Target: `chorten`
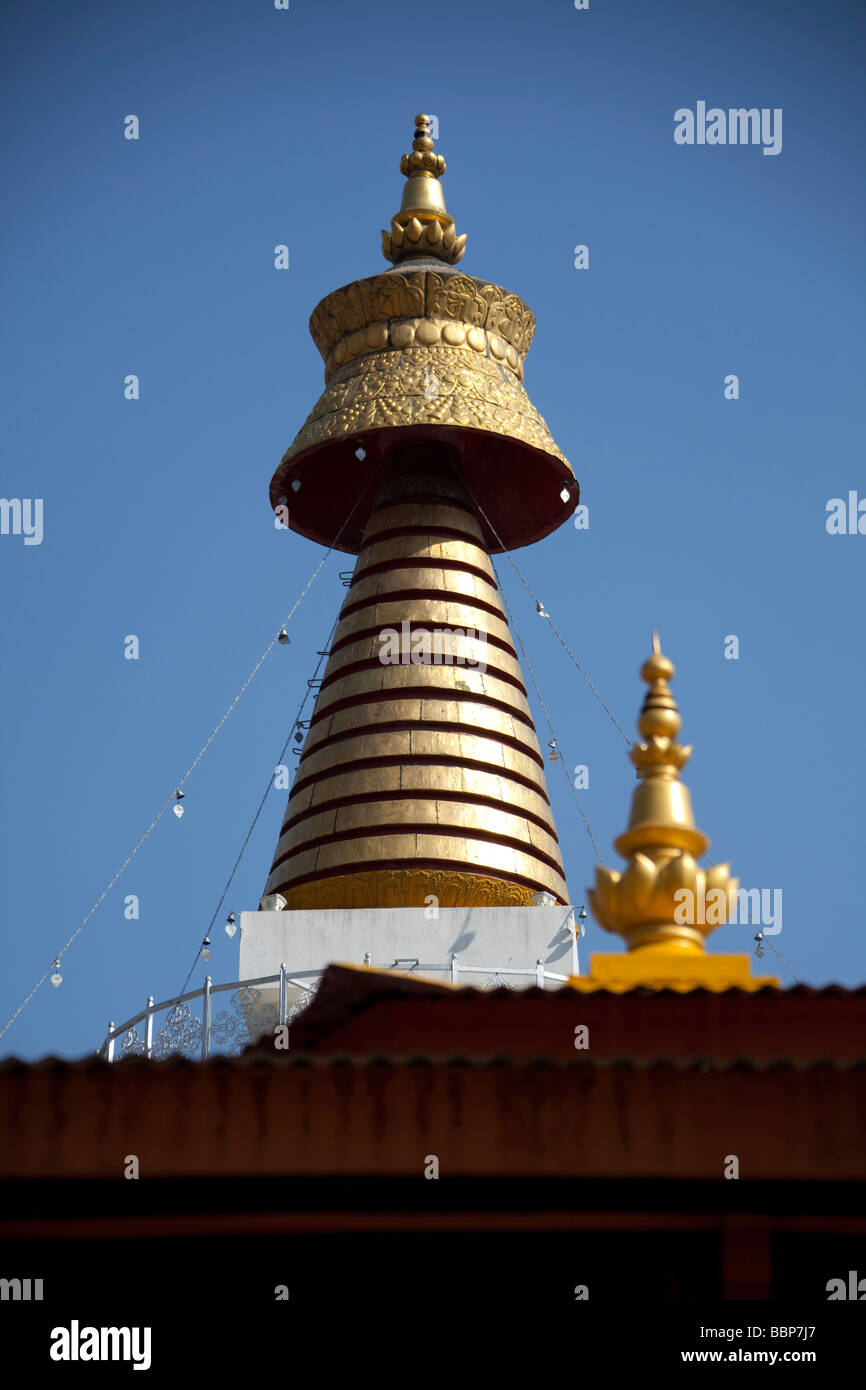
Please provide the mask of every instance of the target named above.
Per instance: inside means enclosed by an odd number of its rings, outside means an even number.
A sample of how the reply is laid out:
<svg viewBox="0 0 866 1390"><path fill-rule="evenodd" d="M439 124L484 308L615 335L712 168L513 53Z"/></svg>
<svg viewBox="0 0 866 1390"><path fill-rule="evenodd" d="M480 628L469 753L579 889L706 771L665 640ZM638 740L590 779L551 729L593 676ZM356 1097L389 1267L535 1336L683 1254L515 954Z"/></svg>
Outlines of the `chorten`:
<svg viewBox="0 0 866 1390"><path fill-rule="evenodd" d="M330 293L313 311L310 331L325 362L325 391L286 453L270 486L272 505L287 505L291 529L329 546L356 502L350 527L336 544L358 556L302 752L266 893L283 895L288 908L422 905L431 893L449 907L529 903L533 893L547 892L560 904L568 901L561 858L525 683L488 555L538 540L565 521L579 501L575 478L523 388L524 359L534 332L534 317L523 301L503 288L455 270L466 245L446 210L440 181L446 162L434 149L427 115L418 115L412 152L400 161L406 181L401 209L381 239L391 270Z"/></svg>
<svg viewBox="0 0 866 1390"><path fill-rule="evenodd" d="M457 269L467 244L445 207L441 181L446 161L435 150L428 116L417 115L412 151L399 164L406 181L400 210L381 239L389 270L330 292L313 310L309 329L325 364L325 390L273 474L269 499L292 530L318 543L357 555L298 763L259 917L283 910L278 941L286 941L287 920L330 911L348 961L358 946L345 915L371 909L425 910L427 922L442 910L556 909L558 922L571 920L563 864L526 687L490 557L544 538L569 518L580 501L574 473L524 389L524 363L535 329L534 315L517 294ZM519 947L532 968L550 958L551 922L533 918L539 941ZM273 944L246 958L257 974L272 966L283 945ZM266 924L244 913L247 946L266 935ZM520 918L506 915L488 941L501 943ZM424 928L420 945L401 954L422 957L432 929ZM489 939L476 921L468 935L477 943Z"/></svg>

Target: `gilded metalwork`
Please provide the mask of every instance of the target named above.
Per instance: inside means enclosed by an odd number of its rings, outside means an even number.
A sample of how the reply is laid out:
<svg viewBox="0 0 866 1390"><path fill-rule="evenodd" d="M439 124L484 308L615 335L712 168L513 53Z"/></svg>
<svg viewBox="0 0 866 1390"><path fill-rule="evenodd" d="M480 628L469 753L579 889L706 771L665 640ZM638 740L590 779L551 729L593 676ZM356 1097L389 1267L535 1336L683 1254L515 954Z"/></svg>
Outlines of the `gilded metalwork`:
<svg viewBox="0 0 866 1390"><path fill-rule="evenodd" d="M441 798L456 802L483 802L495 806L499 804L513 811L517 810L553 836L555 832L551 808L541 793L522 784L507 775L478 771L466 766L452 766L441 769L436 785ZM364 771L364 795L372 798L380 794L384 797L426 791L430 778L426 765L401 764L369 768ZM332 806L357 793L358 781L356 773L351 769L346 773L309 782L293 799L293 814Z"/></svg>
<svg viewBox="0 0 866 1390"><path fill-rule="evenodd" d="M515 749L510 742L489 731L469 733L464 719L471 720L471 713L463 705L455 704L446 723L447 741L442 738L443 731L423 726L401 730L389 729L386 735L380 727L388 711L380 712L374 703L357 706L355 732L336 741L331 735L309 751L299 768L295 786L299 788L344 772L347 763L367 762L370 758L387 758L396 765L410 764L413 759L433 760L440 754L454 761L443 765L443 770L468 766L513 778L541 793L546 791L540 756Z"/></svg>
<svg viewBox="0 0 866 1390"><path fill-rule="evenodd" d="M521 885L469 872L407 869L397 870L386 869L348 874L341 877L309 882L287 890L285 894L290 909L317 909L345 907L390 907L425 906L431 894L441 907L527 906L531 904L531 890Z"/></svg>
<svg viewBox="0 0 866 1390"><path fill-rule="evenodd" d="M406 182L400 211L383 237L383 249L396 268L345 286L324 297L312 313L309 328L325 363L325 390L281 462L270 487L273 506L288 504L290 526L330 546L335 539L334 499L358 491L360 512L340 545L359 554L297 769L265 896L280 892L290 908L424 905L431 895L444 906L525 905L541 890L567 903L561 857L524 680L495 582L488 551L528 543L562 524L579 500L571 469L523 388L524 360L536 328L531 309L509 290L451 269L465 246L446 210L439 181L446 163L434 150L427 116L419 115L411 154L400 163ZM457 629L447 660L387 660L387 630L405 626L417 635Z"/></svg>
<svg viewBox="0 0 866 1390"><path fill-rule="evenodd" d="M489 606L497 610L496 616L505 621L505 615L496 592L485 579L470 571L445 570L431 562L429 566L420 567L415 565L393 570L385 576L379 573L352 582L352 602L362 604L365 608L389 601L389 591L402 591L407 588L423 588L428 591L436 590L438 602L479 609L486 614Z"/></svg>
<svg viewBox="0 0 866 1390"><path fill-rule="evenodd" d="M469 345L474 351L485 352L485 343L496 337L512 348L516 356L501 355L515 368L525 358L535 334L535 320L531 310L518 296L490 282L458 273L447 274L421 269L412 273L390 271L353 283L330 293L319 303L310 318L310 332L329 371L362 352L410 345L421 321L436 327L424 330L433 344L440 340L451 346ZM393 325L413 324L412 334L401 330L391 343L387 336Z"/></svg>
<svg viewBox="0 0 866 1390"><path fill-rule="evenodd" d="M518 439L568 464L522 387L524 360L536 329L533 313L519 297L493 284L463 275L423 271L409 275L391 272L354 283L325 297L313 312L309 328L326 365L326 390L281 461L281 466L317 444L389 425L449 425L488 431Z"/></svg>
<svg viewBox="0 0 866 1390"><path fill-rule="evenodd" d="M451 320L415 317L396 320L389 323L376 324L340 340L326 362L325 379L328 383L337 369L355 358L391 348L401 350L414 345L428 348L440 345L447 347L464 347L500 363L514 373L519 381L523 379L522 359L516 348L508 343L505 339L482 328ZM429 378L424 389L430 390Z"/></svg>
<svg viewBox="0 0 866 1390"><path fill-rule="evenodd" d="M479 531L459 482L446 468L429 474L400 468L381 486L345 602L350 613L339 622L299 763L266 893L282 893L289 906L364 906L369 891L383 892L392 879L376 877L399 862L404 906L434 894L441 874L460 873L459 905L528 901L531 893L546 889L560 902L567 900L561 856L548 800L542 758L507 625L489 612L501 612L495 578L486 550L467 527ZM484 595L482 608L462 601L457 611L472 614L474 637L455 639L445 661L400 664L382 659L383 613L408 632L436 628L451 584L468 577ZM401 523L419 490L427 497L423 526ZM466 540L450 536L458 507ZM502 634L499 647L487 641L488 621Z"/></svg>
<svg viewBox="0 0 866 1390"><path fill-rule="evenodd" d="M570 471L570 465L557 447L541 414L534 408L516 375L494 359L468 347L416 346L365 354L339 368L281 461L281 467L313 447L331 441L358 436L385 427L455 427L483 431L519 441L556 458Z"/></svg>
<svg viewBox="0 0 866 1390"><path fill-rule="evenodd" d="M468 842L477 834L495 839L529 854L544 856L558 864L559 852L555 836L523 815L520 808L497 807L437 798L433 792L421 787L416 798L396 798L383 791L378 799L365 801L306 816L290 827L278 843L276 854L278 862L284 853L306 846L311 841L327 843L331 835L338 839L369 828L378 839L399 832L410 825L419 840L427 838L436 845L437 857L452 857L445 842L449 837Z"/></svg>
<svg viewBox="0 0 866 1390"><path fill-rule="evenodd" d="M391 232L382 231L382 251L386 260L396 263L418 256L434 256L450 264L458 262L465 252L466 235L457 236L453 219L447 213L439 179L447 170L443 155L434 152L434 142L429 132L430 122L428 115L418 114L415 119L416 126L412 153L402 155L399 168L407 179L400 211L391 221Z"/></svg>
<svg viewBox="0 0 866 1390"><path fill-rule="evenodd" d="M601 927L624 936L629 951L651 949L703 954L705 937L735 911L738 885L727 863L703 870L696 861L709 848L709 839L694 826L689 792L678 776L693 751L675 741L682 723L669 682L676 668L661 652L657 636L653 635L653 652L640 671L649 687L637 725L645 741L633 745L630 754L640 783L634 793L629 827L615 842L615 848L629 861L623 872L597 866L595 888L588 890L592 910ZM697 921L693 905L704 902L709 892L716 889L714 921ZM688 897L676 897L683 889L691 894L692 913L688 913Z"/></svg>
<svg viewBox="0 0 866 1390"><path fill-rule="evenodd" d="M384 272L378 276L360 280L330 293L314 309L309 322L310 333L321 355L326 362L337 343L353 333L364 330L382 321L425 315L426 272L411 274Z"/></svg>
<svg viewBox="0 0 866 1390"><path fill-rule="evenodd" d="M465 480L485 494L484 540L492 550L509 549L538 540L563 523L579 503L579 490L570 466L523 388L524 362L535 331L534 315L524 301L507 289L451 268L461 243L444 208L439 180L445 162L433 152L424 117L419 116L415 150L403 163L407 179L401 211L387 236L396 268L341 287L323 298L311 314L310 331L325 362L325 391L285 453L271 481L271 506L288 508L288 526L309 538L353 553L369 515L371 485L381 467L408 437L450 446L461 454ZM334 501L352 495L356 487L360 494L351 528ZM531 475L533 485L525 506L515 509L512 499ZM487 490L491 464L502 478L496 493Z"/></svg>

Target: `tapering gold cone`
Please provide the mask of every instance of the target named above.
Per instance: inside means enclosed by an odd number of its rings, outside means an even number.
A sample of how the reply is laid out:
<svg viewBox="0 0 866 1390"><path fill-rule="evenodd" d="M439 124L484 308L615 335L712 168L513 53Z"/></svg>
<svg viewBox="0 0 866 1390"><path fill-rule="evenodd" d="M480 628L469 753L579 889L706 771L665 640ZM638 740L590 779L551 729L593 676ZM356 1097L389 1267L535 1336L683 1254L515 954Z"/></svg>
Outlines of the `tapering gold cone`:
<svg viewBox="0 0 866 1390"><path fill-rule="evenodd" d="M529 903L531 893L544 890L566 903L567 892L540 753L523 681L480 526L470 499L438 447L403 455L378 493L334 640L289 801L266 894L282 893L290 908L423 905L431 894L445 907ZM383 641L395 645L387 633L400 634L398 661L383 660ZM443 642L442 661L435 659L435 633L453 635ZM426 646L434 660L412 660L413 649Z"/></svg>

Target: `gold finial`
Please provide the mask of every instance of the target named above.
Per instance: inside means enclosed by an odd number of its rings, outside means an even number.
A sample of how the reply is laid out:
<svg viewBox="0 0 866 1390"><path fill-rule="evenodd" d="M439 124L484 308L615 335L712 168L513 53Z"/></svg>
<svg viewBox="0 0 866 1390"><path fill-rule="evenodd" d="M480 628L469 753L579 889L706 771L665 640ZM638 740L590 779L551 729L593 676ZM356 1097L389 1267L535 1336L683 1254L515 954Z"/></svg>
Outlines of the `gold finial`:
<svg viewBox="0 0 866 1390"><path fill-rule="evenodd" d="M447 166L443 155L434 152L434 141L430 133L430 118L424 113L415 116L415 133L413 141L413 155L404 154L401 158L400 170L407 178L417 174L427 177L440 177L445 171Z"/></svg>
<svg viewBox="0 0 866 1390"><path fill-rule="evenodd" d="M401 171L407 179L399 212L391 221L391 232L382 231L382 249L385 259L396 265L407 259L422 256L437 258L449 264L456 264L463 256L467 239L465 234L457 237L453 219L447 213L439 179L446 169L446 162L440 154L434 152L434 141L430 133L430 117L422 113L416 116L412 153L403 155L400 162Z"/></svg>
<svg viewBox="0 0 866 1390"><path fill-rule="evenodd" d="M678 777L693 751L675 740L683 724L669 683L676 670L661 650L657 633L653 632L653 651L643 665L640 674L649 687L637 722L643 740L629 750L640 782L634 794L628 829L613 843L628 862L622 873L601 866L596 869L596 886L588 892L593 913L601 926L624 937L629 951L652 949L704 955L705 936L735 913L738 881L731 878L728 863L703 871L695 861L709 848L709 840L695 827L688 790Z"/></svg>

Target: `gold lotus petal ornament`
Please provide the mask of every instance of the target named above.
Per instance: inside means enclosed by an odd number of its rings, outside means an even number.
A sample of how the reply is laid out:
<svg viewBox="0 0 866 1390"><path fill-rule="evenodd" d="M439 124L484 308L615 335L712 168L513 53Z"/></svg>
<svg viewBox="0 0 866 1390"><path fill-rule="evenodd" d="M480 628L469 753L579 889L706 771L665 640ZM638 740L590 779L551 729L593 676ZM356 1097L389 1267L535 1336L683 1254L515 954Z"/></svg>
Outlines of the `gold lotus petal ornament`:
<svg viewBox="0 0 866 1390"><path fill-rule="evenodd" d="M622 874L601 864L595 870L595 885L587 890L592 913L602 929L620 935L626 943L626 954L593 954L589 976L572 978L570 986L583 993L603 989L620 992L637 987L686 991L699 988L717 991L735 988L751 991L779 985L774 977L752 977L748 955L709 955L705 948L705 936L736 913L738 880L731 877L728 863L702 869L697 862L710 843L694 824L688 791L679 778L692 750L676 742L682 723L670 683L675 666L662 652L655 632L652 652L640 671L648 687L637 725L643 740L631 746L630 755L638 776L628 828L614 843L627 862Z"/></svg>

